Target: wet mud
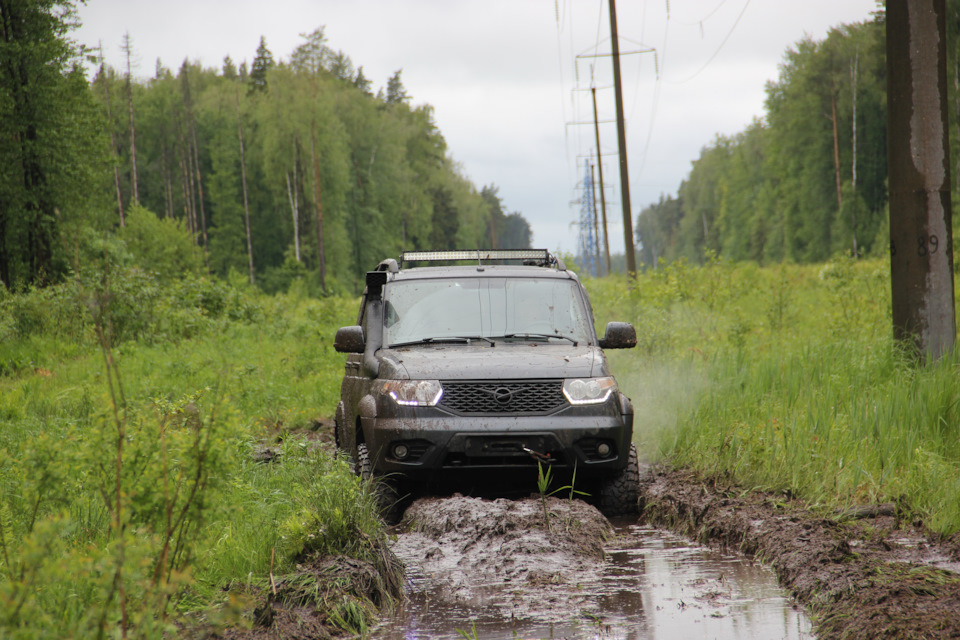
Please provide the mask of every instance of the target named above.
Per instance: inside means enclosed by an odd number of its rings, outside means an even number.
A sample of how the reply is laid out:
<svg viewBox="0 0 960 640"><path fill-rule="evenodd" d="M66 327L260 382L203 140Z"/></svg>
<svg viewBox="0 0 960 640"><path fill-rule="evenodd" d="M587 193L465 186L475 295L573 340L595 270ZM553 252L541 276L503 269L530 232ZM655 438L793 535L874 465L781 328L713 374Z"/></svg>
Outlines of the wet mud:
<svg viewBox="0 0 960 640"><path fill-rule="evenodd" d="M870 639L883 638L960 638L960 539L940 540L916 524L899 519L895 505L872 506L824 515L807 510L800 502L782 494L748 492L715 479L704 479L682 470L653 469L641 479L641 509L645 519L705 542L760 558L775 570L780 580L812 613L818 638Z"/></svg>
<svg viewBox="0 0 960 640"><path fill-rule="evenodd" d="M635 517L607 521L596 508L578 500L528 498L489 500L458 495L446 498L426 498L413 502L396 528L392 550L406 564L408 601L373 633L374 637L390 639L459 638L461 632L481 638L648 638L699 637L708 632L710 638L810 638L810 623L777 583L771 571L740 555L710 550L662 530L640 525Z"/></svg>
<svg viewBox="0 0 960 640"><path fill-rule="evenodd" d="M578 585L598 579L604 559L604 541L613 536L612 526L595 508L582 502L548 498L545 505L537 498L513 500L503 498L495 500L458 496L447 498L426 498L415 501L405 512L392 551L405 563L410 586L430 592L434 600L475 609L487 618L553 620L557 610L578 611L584 604Z"/></svg>

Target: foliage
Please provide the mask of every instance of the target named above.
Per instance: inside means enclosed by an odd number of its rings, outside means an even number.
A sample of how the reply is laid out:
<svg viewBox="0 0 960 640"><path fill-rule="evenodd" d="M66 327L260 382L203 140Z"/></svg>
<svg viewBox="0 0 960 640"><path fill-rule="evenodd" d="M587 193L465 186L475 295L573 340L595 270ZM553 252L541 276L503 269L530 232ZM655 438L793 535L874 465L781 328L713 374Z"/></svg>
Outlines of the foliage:
<svg viewBox="0 0 960 640"><path fill-rule="evenodd" d="M293 498L298 510L281 524L281 534L290 556L301 558L310 555L331 555L345 552L358 557L372 557L376 552L373 542L381 536L375 501L366 493L372 489L369 484L362 484L359 478L351 473L346 461L333 459L327 454L314 451L310 464L299 467L302 477L292 485Z"/></svg>
<svg viewBox="0 0 960 640"><path fill-rule="evenodd" d="M429 105L414 105L397 70L375 97L370 81L345 53L328 48L323 26L305 34L289 60L276 60L262 37L249 72L226 58L218 71L184 60L176 74L158 62L152 78L139 80L102 64L89 84L80 63L85 50L65 36L76 21L71 0L19 0L2 6L0 88L0 283L19 292L32 285L57 284L76 261L74 238L91 231L106 237L119 225L134 260L166 281L202 267L225 278L231 269L247 270L249 247L256 279L263 274L269 291L281 290L290 283L287 256L303 266L293 268L325 293L359 293L364 272L383 258L413 247L488 247L488 209L483 198L450 157ZM529 226L519 213L511 213L498 230L514 243L529 244ZM150 220L144 211L154 212L159 221ZM251 214L247 232L245 202Z"/></svg>
<svg viewBox="0 0 960 640"><path fill-rule="evenodd" d="M246 174L255 280L268 292L281 291L298 279L326 293L358 293L363 288L363 274L381 259L415 247L488 247L488 211L483 198L451 159L429 105L414 105L396 71L376 97L370 92L370 82L344 52L330 50L323 26L305 34L288 60L275 59L262 38L247 76L226 59L222 69L205 69L186 60L176 74L160 65L151 79L133 84L133 103L138 115L136 136L140 203L163 220L179 220L196 245L205 250L209 269L219 276L248 269L242 171ZM122 202L130 201L129 129L125 114L114 108L105 127L116 138ZM121 94L122 77L105 67L92 82L92 94L106 109L107 97ZM501 232L512 243L529 243L529 226L518 212L507 216ZM245 155L242 167L238 126L242 126Z"/></svg>
<svg viewBox="0 0 960 640"><path fill-rule="evenodd" d="M107 191L107 147L97 111L80 64L81 49L66 37L73 23L74 2L67 0L22 0L0 3L0 286L17 289L59 280L69 264L68 254L61 250L61 234L70 231L82 220L90 224L103 225L98 213Z"/></svg>
<svg viewBox="0 0 960 640"><path fill-rule="evenodd" d="M817 43L807 36L785 52L778 81L767 83L766 114L735 136L719 136L704 148L675 196L668 196L640 211L635 230L644 263L652 267L682 258L699 263L708 249L735 261L750 260L766 263L788 260L802 263L821 262L841 251L880 255L886 243L877 233L886 217L886 76L884 15L880 10L871 21L832 28L825 39ZM949 20L950 38L958 36L959 22ZM959 131L950 131L956 147ZM954 16L959 6L951 6L948 12Z"/></svg>
<svg viewBox="0 0 960 640"><path fill-rule="evenodd" d="M547 498L561 492L569 491L569 499L573 500L574 495L583 496L588 496L589 494L575 488L577 471L575 465L570 484L565 485L551 490L549 486L553 483L552 467L549 462L544 469L542 462L538 459L537 491L541 500L541 504L544 515L545 527L549 533L551 528L550 521L550 515L547 506Z"/></svg>
<svg viewBox="0 0 960 640"><path fill-rule="evenodd" d="M174 280L187 275L199 275L203 268L202 249L198 247L181 220L170 218L160 219L153 213L136 203L126 213L126 226L121 231L120 235L138 265L142 268L157 274L163 280Z"/></svg>
<svg viewBox="0 0 960 640"><path fill-rule="evenodd" d="M515 249L530 248L532 241L532 232L528 223L518 212L506 214L503 208L503 203L498 194L498 188L493 184L483 187L480 194L488 211L489 219L485 235L485 246L495 249Z"/></svg>
<svg viewBox="0 0 960 640"><path fill-rule="evenodd" d="M633 290L610 278L587 281L599 320L631 320L638 329L639 352L610 352L612 365L620 383L636 408L636 438L647 457L693 468L720 481L790 492L826 509L876 502L897 502L904 513L945 536L960 530L960 484L949 479L960 477L960 450L958 432L960 399L955 382L958 352L926 367L908 358L891 338L889 261L839 258L821 265L761 267L749 263L736 265L712 255L701 268L680 260L659 270L640 274Z"/></svg>
<svg viewBox="0 0 960 640"><path fill-rule="evenodd" d="M236 624L244 609L244 585L266 583L276 550L278 572L292 571L297 558L309 551L350 554L369 561L380 528L371 498L349 469L304 434L335 405L342 360L331 347L336 327L350 323L357 301L337 298L320 301L294 295L268 298L214 280L189 277L160 286L151 274L124 265L129 256L120 253L59 285L1 297L4 333L0 354L30 353L29 362L5 369L0 385L0 635L11 638L116 636L161 637L174 633L185 612L200 611L219 624ZM345 620L365 608L343 603ZM258 462L265 448L273 451L270 463Z"/></svg>

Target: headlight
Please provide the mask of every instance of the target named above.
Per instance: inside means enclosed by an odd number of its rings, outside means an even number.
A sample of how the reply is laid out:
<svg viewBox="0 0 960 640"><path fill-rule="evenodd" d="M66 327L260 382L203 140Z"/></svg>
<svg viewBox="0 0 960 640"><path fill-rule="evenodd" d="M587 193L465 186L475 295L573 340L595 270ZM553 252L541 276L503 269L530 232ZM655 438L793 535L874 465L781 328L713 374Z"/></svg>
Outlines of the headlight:
<svg viewBox="0 0 960 640"><path fill-rule="evenodd" d="M611 377L579 379L568 379L564 381L563 392L568 401L573 405L596 404L605 402L617 388L615 379Z"/></svg>
<svg viewBox="0 0 960 640"><path fill-rule="evenodd" d="M381 383L381 393L390 396L397 404L405 406L437 406L442 396L443 390L439 382L435 380L389 380Z"/></svg>

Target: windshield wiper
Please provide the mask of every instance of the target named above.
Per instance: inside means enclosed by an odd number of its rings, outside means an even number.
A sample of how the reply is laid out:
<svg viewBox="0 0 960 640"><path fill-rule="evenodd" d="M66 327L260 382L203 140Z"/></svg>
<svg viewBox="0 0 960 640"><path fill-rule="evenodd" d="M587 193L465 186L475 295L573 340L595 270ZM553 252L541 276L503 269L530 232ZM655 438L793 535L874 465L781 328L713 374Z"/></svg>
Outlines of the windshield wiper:
<svg viewBox="0 0 960 640"><path fill-rule="evenodd" d="M388 348L418 345L423 344L461 343L469 344L473 341L484 341L488 343L492 346L495 346L495 342L489 338L481 336L445 336L443 337L430 337L411 341L389 344Z"/></svg>
<svg viewBox="0 0 960 640"><path fill-rule="evenodd" d="M516 333L510 333L503 336L505 338L517 338L534 339L539 338L546 339L555 338L564 339L570 341L574 346L578 346L578 341L571 337L565 335L557 334L529 333L525 332L518 332Z"/></svg>

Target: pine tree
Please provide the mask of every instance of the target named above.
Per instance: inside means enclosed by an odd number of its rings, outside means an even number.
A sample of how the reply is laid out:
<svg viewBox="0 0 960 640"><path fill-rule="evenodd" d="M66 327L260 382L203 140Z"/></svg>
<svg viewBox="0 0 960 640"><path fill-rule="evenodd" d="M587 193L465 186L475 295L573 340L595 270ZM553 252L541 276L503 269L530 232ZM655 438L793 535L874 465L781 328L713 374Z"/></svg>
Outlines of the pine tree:
<svg viewBox="0 0 960 640"><path fill-rule="evenodd" d="M266 44L265 39L262 35L257 50L256 55L253 61L249 75L250 87L249 92L266 92L268 88L268 83L267 76L269 71L275 64L273 56Z"/></svg>
<svg viewBox="0 0 960 640"><path fill-rule="evenodd" d="M356 75L353 81L353 85L366 95L372 95L370 90L372 84L370 80L365 77L362 66L358 67Z"/></svg>
<svg viewBox="0 0 960 640"><path fill-rule="evenodd" d="M329 67L330 73L337 78L349 82L353 82L354 78L354 68L351 59L341 50L332 56Z"/></svg>
<svg viewBox="0 0 960 640"><path fill-rule="evenodd" d="M63 271L68 260L59 239L62 225L73 222L94 203L108 211L110 202L108 142L96 122L99 118L78 56L83 52L66 37L74 17L74 3L68 0L25 1L21 0L0 0L0 286L15 287L53 282Z"/></svg>
<svg viewBox="0 0 960 640"><path fill-rule="evenodd" d="M233 80L237 78L238 74L237 68L232 59L228 54L223 60L222 71L222 77L226 79Z"/></svg>
<svg viewBox="0 0 960 640"><path fill-rule="evenodd" d="M401 80L402 69L395 72L389 79L387 85L385 101L389 104L405 103L409 102L410 98L407 94Z"/></svg>
<svg viewBox="0 0 960 640"><path fill-rule="evenodd" d="M447 189L440 187L433 190L433 205L432 228L430 236L431 248L437 250L456 249L456 239L459 226L459 217L457 209L454 205L452 195Z"/></svg>
<svg viewBox="0 0 960 640"><path fill-rule="evenodd" d="M324 69L330 56L330 52L326 44L326 38L324 34L324 27L320 26L309 34L305 33L299 35L305 41L297 46L291 56L290 63L295 70L313 74L317 74Z"/></svg>

